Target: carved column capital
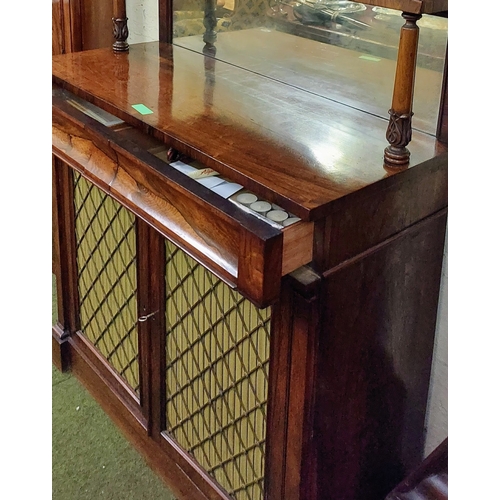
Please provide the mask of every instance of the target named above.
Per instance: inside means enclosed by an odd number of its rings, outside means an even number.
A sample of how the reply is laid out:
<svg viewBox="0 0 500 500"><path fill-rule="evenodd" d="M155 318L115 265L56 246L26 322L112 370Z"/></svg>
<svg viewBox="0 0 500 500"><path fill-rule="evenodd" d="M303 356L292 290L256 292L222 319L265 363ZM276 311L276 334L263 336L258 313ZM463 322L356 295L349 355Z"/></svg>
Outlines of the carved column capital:
<svg viewBox="0 0 500 500"><path fill-rule="evenodd" d="M116 52L124 52L129 50L129 45L126 41L128 37L129 33L127 24L128 18L116 18L112 17L113 25L113 34L115 41L113 44L113 50Z"/></svg>
<svg viewBox="0 0 500 500"><path fill-rule="evenodd" d="M215 29L217 25L216 10L216 0L205 0L204 18L203 23L206 31L203 36L203 40L206 44L210 46L214 44L217 38L217 33Z"/></svg>
<svg viewBox="0 0 500 500"><path fill-rule="evenodd" d="M390 144L385 150L384 155L384 163L390 167L403 167L409 164L410 151L405 147L411 141L412 133L411 120L413 113L398 113L391 108L389 111L390 118L386 134L386 138Z"/></svg>

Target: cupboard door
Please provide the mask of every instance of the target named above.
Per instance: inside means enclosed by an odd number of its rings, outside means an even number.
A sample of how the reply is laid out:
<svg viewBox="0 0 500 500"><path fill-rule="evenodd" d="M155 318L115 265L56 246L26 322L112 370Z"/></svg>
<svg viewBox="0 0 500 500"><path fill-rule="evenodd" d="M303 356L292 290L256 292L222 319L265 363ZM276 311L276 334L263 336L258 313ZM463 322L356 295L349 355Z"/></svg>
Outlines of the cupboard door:
<svg viewBox="0 0 500 500"><path fill-rule="evenodd" d="M259 500L264 498L264 472L270 344L270 308L260 309L204 268L171 242L166 241L166 369L165 373L166 395L166 437L173 439L197 461L206 472L235 500Z"/></svg>
<svg viewBox="0 0 500 500"><path fill-rule="evenodd" d="M139 383L137 301L137 277L135 216L121 205L75 171L74 193L77 275L81 332L91 343L135 394L139 397L140 390Z"/></svg>

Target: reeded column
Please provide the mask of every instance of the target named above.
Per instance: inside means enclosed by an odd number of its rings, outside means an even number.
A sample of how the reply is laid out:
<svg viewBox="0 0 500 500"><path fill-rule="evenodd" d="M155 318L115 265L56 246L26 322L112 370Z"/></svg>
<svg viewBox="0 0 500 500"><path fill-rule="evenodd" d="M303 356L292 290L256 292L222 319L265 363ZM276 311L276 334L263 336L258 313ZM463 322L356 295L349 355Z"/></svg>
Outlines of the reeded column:
<svg viewBox="0 0 500 500"><path fill-rule="evenodd" d="M128 19L126 15L126 9L125 0L113 0L113 13L114 17L112 18L113 24L113 34L115 41L113 44L113 50L116 52L125 52L129 50L129 46L126 41L129 33L127 23Z"/></svg>
<svg viewBox="0 0 500 500"><path fill-rule="evenodd" d="M384 165L393 168L403 168L408 166L410 153L406 147L411 140L412 133L411 120L413 114L412 109L417 56L419 32L416 22L421 18L421 14L412 14L403 12L402 16L406 21L401 30L393 95L392 106L389 111L390 117L386 137L390 145L384 150Z"/></svg>

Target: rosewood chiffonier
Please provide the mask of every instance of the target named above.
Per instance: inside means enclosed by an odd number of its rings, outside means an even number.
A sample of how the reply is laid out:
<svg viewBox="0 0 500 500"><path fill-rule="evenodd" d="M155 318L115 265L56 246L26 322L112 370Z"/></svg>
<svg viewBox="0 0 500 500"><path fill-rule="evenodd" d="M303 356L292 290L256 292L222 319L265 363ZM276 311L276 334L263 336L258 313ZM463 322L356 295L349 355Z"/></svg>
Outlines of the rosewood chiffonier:
<svg viewBox="0 0 500 500"><path fill-rule="evenodd" d="M180 500L381 500L423 459L424 426L432 358L447 212L446 0L371 0L364 3L333 1L176 0L159 2L159 42L128 44L125 1L114 0L114 43L101 48L53 56L53 118L54 256L59 316L52 330L54 364L79 378Z"/></svg>

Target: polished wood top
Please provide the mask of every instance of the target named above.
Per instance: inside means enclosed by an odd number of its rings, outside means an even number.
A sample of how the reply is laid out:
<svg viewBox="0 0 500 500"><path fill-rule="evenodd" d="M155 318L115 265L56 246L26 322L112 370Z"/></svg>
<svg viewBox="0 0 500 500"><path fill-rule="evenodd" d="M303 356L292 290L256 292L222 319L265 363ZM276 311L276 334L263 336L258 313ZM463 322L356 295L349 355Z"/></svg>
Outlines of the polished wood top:
<svg viewBox="0 0 500 500"><path fill-rule="evenodd" d="M306 220L314 220L324 216L332 209L336 200L396 173L383 169L383 154L387 121L360 110L351 107L180 47L153 42L130 46L130 53L116 54L110 49L101 49L53 57L53 77L55 83L61 85L182 151ZM432 136L414 131L410 148L412 153L410 166L414 166L445 150ZM134 104L145 104L153 113L142 115L133 108Z"/></svg>

